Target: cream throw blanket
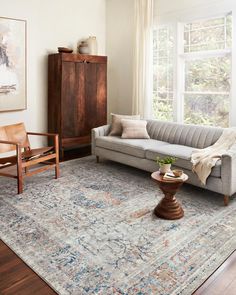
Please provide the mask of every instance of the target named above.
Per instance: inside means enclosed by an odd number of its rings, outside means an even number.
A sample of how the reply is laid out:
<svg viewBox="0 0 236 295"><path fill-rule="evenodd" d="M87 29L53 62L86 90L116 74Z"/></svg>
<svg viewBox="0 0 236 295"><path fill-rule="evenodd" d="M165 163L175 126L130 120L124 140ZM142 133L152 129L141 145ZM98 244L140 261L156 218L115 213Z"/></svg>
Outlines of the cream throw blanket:
<svg viewBox="0 0 236 295"><path fill-rule="evenodd" d="M236 143L236 128L229 128L224 130L222 134L215 144L206 148L193 151L192 155L191 156L191 161L193 165L192 171L196 173L197 174L199 179L203 185L205 185L207 179L211 172L212 167L214 167L216 163L222 156L224 154L229 150L232 145Z"/></svg>

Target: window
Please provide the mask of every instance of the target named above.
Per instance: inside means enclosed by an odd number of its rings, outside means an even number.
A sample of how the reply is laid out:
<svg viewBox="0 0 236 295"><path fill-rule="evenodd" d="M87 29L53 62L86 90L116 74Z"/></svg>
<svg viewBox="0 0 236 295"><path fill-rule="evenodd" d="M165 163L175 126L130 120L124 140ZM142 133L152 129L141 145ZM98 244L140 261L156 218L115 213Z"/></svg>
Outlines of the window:
<svg viewBox="0 0 236 295"><path fill-rule="evenodd" d="M153 64L154 68L153 99L153 114L156 119L165 120L173 120L173 68L174 50L173 31L171 27L164 26L154 31L154 45Z"/></svg>
<svg viewBox="0 0 236 295"><path fill-rule="evenodd" d="M188 123L219 126L225 127L229 126L230 87L231 65L231 35L232 19L231 15L226 15L228 16L186 24L184 27L184 54L183 54L185 73L184 109L184 122Z"/></svg>
<svg viewBox="0 0 236 295"><path fill-rule="evenodd" d="M183 24L176 26L177 30L175 36L180 36L181 40L174 40L174 35L170 26L167 26L154 31L154 79L153 110L155 118L163 120L172 120L177 117L179 121L187 123L227 127L229 126L230 97L231 81L230 82L231 71L232 16L229 14L225 16ZM177 87L173 87L174 76L173 72L177 73L175 79L179 81ZM182 45L174 52L174 41ZM177 61L175 71L173 65L175 60ZM176 98L175 104L174 97Z"/></svg>
<svg viewBox="0 0 236 295"><path fill-rule="evenodd" d="M207 20L189 23L184 26L184 52L194 52L208 50L206 51L213 50L231 48L232 22L232 14L227 15L219 18L215 18Z"/></svg>

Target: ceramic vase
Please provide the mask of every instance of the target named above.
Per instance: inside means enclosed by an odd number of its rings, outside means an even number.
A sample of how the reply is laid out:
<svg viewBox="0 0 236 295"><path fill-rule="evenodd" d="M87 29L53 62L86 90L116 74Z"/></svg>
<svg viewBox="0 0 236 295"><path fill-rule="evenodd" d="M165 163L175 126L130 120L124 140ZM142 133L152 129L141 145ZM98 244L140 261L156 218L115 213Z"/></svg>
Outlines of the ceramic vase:
<svg viewBox="0 0 236 295"><path fill-rule="evenodd" d="M97 55L97 40L95 36L91 36L85 41L87 41L89 49L89 54L93 55Z"/></svg>
<svg viewBox="0 0 236 295"><path fill-rule="evenodd" d="M85 41L83 41L79 44L78 49L78 53L83 54L90 54L89 46L87 42Z"/></svg>

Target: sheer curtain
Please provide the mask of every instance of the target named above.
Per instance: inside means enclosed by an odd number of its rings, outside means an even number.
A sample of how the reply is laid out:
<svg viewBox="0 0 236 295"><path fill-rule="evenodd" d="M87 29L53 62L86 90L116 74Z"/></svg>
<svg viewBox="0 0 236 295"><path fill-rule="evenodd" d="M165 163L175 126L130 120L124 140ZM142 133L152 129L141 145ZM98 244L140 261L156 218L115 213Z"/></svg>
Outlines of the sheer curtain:
<svg viewBox="0 0 236 295"><path fill-rule="evenodd" d="M133 79L133 86L132 109L132 114L140 114L144 118L150 118L152 115L152 103L153 81L153 52L153 42L152 38L153 22L153 0L135 0L135 29L134 52Z"/></svg>

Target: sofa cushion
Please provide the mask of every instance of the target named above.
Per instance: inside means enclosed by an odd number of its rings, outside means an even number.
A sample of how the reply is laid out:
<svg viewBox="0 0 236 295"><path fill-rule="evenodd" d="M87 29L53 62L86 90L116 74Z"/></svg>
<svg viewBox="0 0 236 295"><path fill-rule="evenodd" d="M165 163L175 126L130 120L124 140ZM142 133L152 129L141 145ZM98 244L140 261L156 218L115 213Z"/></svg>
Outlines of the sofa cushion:
<svg viewBox="0 0 236 295"><path fill-rule="evenodd" d="M191 155L193 150L197 149L192 147L187 146L172 144L167 144L164 146L160 145L154 148L153 148L146 150L146 152L145 156L147 159L156 161L157 156L162 157L168 156L172 156L177 158L175 165L184 169L191 170L192 170ZM217 161L216 166L212 168L211 176L217 177L221 177L221 160Z"/></svg>
<svg viewBox="0 0 236 295"><path fill-rule="evenodd" d="M134 120L122 119L121 122L123 129L122 135L121 138L124 139L150 139L150 137L148 134L146 129L147 121L143 120Z"/></svg>
<svg viewBox="0 0 236 295"><path fill-rule="evenodd" d="M103 136L96 138L96 146L115 151L127 154L141 158L145 158L145 151L148 149L154 149L158 147L159 146L163 146L168 145L168 143L156 140L148 139L121 139L120 137L114 136Z"/></svg>
<svg viewBox="0 0 236 295"><path fill-rule="evenodd" d="M131 116L127 115L120 115L111 113L112 119L111 129L109 135L110 136L120 136L122 133L122 129L121 120L124 119L134 119L138 120L140 119L140 115L135 115Z"/></svg>

